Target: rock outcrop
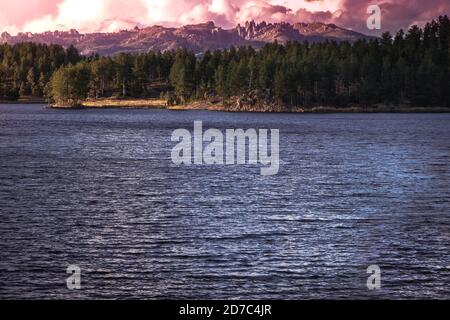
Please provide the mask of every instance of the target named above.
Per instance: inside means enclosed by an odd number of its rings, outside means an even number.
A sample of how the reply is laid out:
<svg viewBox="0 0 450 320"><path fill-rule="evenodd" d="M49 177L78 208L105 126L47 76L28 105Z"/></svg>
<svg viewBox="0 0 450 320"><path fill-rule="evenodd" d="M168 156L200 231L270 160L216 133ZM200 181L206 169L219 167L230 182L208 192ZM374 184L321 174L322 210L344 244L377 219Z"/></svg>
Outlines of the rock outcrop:
<svg viewBox="0 0 450 320"><path fill-rule="evenodd" d="M81 34L77 30L36 33L25 32L12 36L5 32L0 35L0 43L8 43L13 44L23 42L31 42L61 45L65 47L72 45L79 49L82 54L88 55L94 53L105 55L113 55L120 52L145 52L149 50L163 51L181 48L185 48L196 53L201 53L207 50L226 49L232 46L251 46L258 48L275 41L282 43L293 41L323 42L328 40L353 42L362 39L370 39L368 36L330 24L316 23L298 23L294 24L284 23L271 23L251 21L228 30L217 26L212 22L193 25L188 25L178 28L171 28L160 26L154 26L143 28L137 28L110 33L95 33Z"/></svg>

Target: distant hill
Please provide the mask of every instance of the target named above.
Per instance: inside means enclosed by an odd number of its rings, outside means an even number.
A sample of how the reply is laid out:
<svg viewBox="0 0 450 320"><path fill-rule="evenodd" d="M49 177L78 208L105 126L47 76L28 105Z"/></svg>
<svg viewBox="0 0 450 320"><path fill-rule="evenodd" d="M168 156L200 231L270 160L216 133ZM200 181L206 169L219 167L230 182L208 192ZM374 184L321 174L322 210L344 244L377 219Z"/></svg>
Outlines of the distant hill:
<svg viewBox="0 0 450 320"><path fill-rule="evenodd" d="M40 33L20 33L16 36L12 36L5 32L0 37L0 43L16 44L22 42L32 42L50 44L57 44L67 47L73 44L84 56L95 52L101 55L113 55L120 52L145 52L149 50L162 51L180 48L185 48L197 53L217 49L226 49L232 46L252 46L256 48L262 47L264 44L276 41L283 43L290 41L317 43L329 40L354 42L360 39L370 39L371 37L330 24L318 23L298 23L294 24L284 23L269 23L263 22L258 24L252 21L228 30L216 26L213 22L209 22L195 25L188 25L177 28L171 28L160 26L153 26L140 29L127 30L111 33L94 33L82 34L75 30L63 32L59 31Z"/></svg>

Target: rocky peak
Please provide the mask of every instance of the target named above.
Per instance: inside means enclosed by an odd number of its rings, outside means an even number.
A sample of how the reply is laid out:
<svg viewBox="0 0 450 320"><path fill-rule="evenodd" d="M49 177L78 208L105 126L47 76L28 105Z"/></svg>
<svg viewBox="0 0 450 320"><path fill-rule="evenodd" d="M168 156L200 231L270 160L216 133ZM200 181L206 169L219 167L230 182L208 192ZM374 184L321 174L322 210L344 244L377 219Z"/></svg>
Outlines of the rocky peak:
<svg viewBox="0 0 450 320"><path fill-rule="evenodd" d="M216 27L214 22L213 21L210 21L203 23L186 25L182 27L180 28L189 30L190 29L207 30L215 29Z"/></svg>
<svg viewBox="0 0 450 320"><path fill-rule="evenodd" d="M259 32L263 29L267 27L267 23L265 22L264 21L258 24L253 20L251 21L246 21L243 27L241 24L238 24L235 30L236 30L239 36L247 40L252 40L256 35Z"/></svg>
<svg viewBox="0 0 450 320"><path fill-rule="evenodd" d="M3 32L0 37L0 43L4 43L8 42L11 38L11 35L7 32Z"/></svg>
<svg viewBox="0 0 450 320"><path fill-rule="evenodd" d="M12 44L31 41L38 43L57 44L67 47L74 44L82 53L87 55L94 52L104 55L112 55L122 52L145 52L149 50L162 51L185 48L199 54L207 50L226 49L232 46L251 46L258 48L275 41L282 43L289 41L296 41L321 42L329 40L344 41L355 41L359 39L369 39L369 37L359 33L332 25L320 23L297 23L293 25L285 22L277 23L272 23L249 21L238 25L233 29L223 29L211 21L203 23L187 25L179 28L159 26L151 26L109 33L94 33L80 34L77 30L36 33L20 33L16 36L12 36L5 32L1 34L0 42Z"/></svg>

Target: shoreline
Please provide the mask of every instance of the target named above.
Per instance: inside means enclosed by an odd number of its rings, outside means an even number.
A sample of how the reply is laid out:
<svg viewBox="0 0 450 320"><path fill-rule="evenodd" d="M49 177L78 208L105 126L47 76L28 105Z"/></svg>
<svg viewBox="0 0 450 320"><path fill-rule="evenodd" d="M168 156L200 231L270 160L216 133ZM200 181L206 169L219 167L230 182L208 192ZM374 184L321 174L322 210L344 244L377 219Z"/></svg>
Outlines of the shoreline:
<svg viewBox="0 0 450 320"><path fill-rule="evenodd" d="M43 98L29 98L25 97L27 98L21 98L17 100L0 100L0 104L13 104L11 105L18 104L34 105L37 104L46 104L47 106L47 100Z"/></svg>
<svg viewBox="0 0 450 320"><path fill-rule="evenodd" d="M208 111L244 113L305 113L309 114L332 113L450 113L450 108L442 107L417 107L395 106L379 105L371 106L327 107L323 106L315 107L297 107L286 109L279 109L281 108L261 110L255 107L229 107L225 106L221 103L213 103L205 101L195 101L186 105L180 105L168 106L164 100L158 99L99 99L97 100L91 99L83 102L78 106L52 105L46 106L50 109L66 109L64 110L77 109L161 109L177 111L186 111L199 110ZM21 104L30 105L43 104L47 105L46 101L42 99L22 99L15 101L0 101L0 104L12 104L10 105Z"/></svg>

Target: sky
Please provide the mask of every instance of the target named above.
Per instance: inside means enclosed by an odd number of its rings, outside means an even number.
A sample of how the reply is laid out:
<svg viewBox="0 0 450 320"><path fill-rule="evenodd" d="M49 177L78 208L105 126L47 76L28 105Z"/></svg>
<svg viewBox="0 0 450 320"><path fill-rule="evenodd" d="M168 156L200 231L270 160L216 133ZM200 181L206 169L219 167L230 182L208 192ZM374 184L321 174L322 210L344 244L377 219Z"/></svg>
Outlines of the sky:
<svg viewBox="0 0 450 320"><path fill-rule="evenodd" d="M38 32L77 29L81 32L107 32L153 25L175 26L213 21L219 26L229 28L248 20L272 22L312 22L317 21L334 24L350 29L368 34L380 34L385 31L397 32L400 28L406 29L415 24L421 25L441 15L450 15L450 0L0 0L0 33L6 31L13 35L23 31ZM381 9L381 31L369 31L365 23L369 15L367 11L368 5L378 4Z"/></svg>

